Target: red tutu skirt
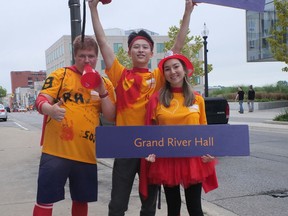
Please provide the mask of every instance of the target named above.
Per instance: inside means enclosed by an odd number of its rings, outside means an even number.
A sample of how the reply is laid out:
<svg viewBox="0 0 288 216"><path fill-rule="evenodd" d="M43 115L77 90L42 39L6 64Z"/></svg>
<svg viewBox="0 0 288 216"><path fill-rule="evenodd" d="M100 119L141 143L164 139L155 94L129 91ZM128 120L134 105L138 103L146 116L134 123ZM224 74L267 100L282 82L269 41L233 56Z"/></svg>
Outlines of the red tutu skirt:
<svg viewBox="0 0 288 216"><path fill-rule="evenodd" d="M148 185L152 184L157 185L172 186L181 185L186 188L193 184L202 183L203 188L206 193L217 188L218 184L215 167L217 162L217 159L207 163L204 163L200 157L194 157L192 158L156 158L156 161L153 163L148 162L144 159L141 159L140 179L139 184L139 190L143 197L147 199L148 193Z"/></svg>
<svg viewBox="0 0 288 216"><path fill-rule="evenodd" d="M203 182L210 176L215 173L215 161L204 163L200 157L195 157L193 158L156 158L156 161L153 163L151 163L148 169L147 176L148 184L155 184L159 185L161 184L165 186L172 186L181 185L185 188L189 187L192 184Z"/></svg>

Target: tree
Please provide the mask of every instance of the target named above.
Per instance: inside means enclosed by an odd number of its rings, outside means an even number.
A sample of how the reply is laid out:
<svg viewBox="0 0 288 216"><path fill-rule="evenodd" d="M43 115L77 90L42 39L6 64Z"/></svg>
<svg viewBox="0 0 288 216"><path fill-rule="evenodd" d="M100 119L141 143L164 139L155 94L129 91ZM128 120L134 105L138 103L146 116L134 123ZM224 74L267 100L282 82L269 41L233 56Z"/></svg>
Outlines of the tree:
<svg viewBox="0 0 288 216"><path fill-rule="evenodd" d="M5 97L6 97L7 94L7 90L1 86L0 87L0 98Z"/></svg>
<svg viewBox="0 0 288 216"><path fill-rule="evenodd" d="M269 45L270 43L271 51L272 53L274 58L279 61L284 62L288 65L288 13L288 1L286 0L274 0L274 2L276 13L277 19L274 27L271 31L271 35L273 35L268 39ZM285 66L281 71L288 72L288 66Z"/></svg>
<svg viewBox="0 0 288 216"><path fill-rule="evenodd" d="M132 62L129 56L128 57L128 53L122 48L124 47L120 47L118 50L118 53L117 51L116 56L118 60L121 64L127 68L132 68Z"/></svg>
<svg viewBox="0 0 288 216"><path fill-rule="evenodd" d="M189 29L185 40L185 44L181 52L184 55L188 58L191 59L194 67L194 72L192 77L191 82L194 83L196 77L200 76L204 76L204 70L203 66L204 62L198 58L199 53L203 46L203 41L201 36L193 36L189 37L190 30ZM176 27L177 26L173 26L169 28L168 36L170 39L170 41L164 43L166 51L171 49L173 45L180 28ZM208 74L211 70L212 72L213 67L212 64L208 64ZM180 26L181 24L182 20L181 22L180 20Z"/></svg>

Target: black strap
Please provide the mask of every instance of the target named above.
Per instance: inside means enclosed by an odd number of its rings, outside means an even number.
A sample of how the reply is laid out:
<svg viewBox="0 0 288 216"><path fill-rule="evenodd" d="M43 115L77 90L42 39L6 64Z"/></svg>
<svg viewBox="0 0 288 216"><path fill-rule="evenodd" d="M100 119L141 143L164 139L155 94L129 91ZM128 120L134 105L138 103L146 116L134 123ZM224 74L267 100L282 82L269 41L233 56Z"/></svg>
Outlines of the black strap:
<svg viewBox="0 0 288 216"><path fill-rule="evenodd" d="M84 42L85 32L86 18L86 0L83 0L83 19L82 28L81 41Z"/></svg>
<svg viewBox="0 0 288 216"><path fill-rule="evenodd" d="M158 209L161 209L161 185L159 185L158 190Z"/></svg>
<svg viewBox="0 0 288 216"><path fill-rule="evenodd" d="M61 82L60 86L58 90L57 97L55 99L55 103L56 103L60 100L59 95L62 88L63 83L66 73L66 68L65 66L64 71L63 78Z"/></svg>

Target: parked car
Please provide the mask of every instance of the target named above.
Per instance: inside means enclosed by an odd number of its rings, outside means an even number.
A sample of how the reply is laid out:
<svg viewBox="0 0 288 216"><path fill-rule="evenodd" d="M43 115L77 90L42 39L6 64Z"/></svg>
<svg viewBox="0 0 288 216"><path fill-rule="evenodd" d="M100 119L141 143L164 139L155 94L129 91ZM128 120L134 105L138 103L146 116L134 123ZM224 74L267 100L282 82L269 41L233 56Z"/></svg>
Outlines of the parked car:
<svg viewBox="0 0 288 216"><path fill-rule="evenodd" d="M18 108L18 112L27 112L27 108L23 107L19 107L21 108Z"/></svg>
<svg viewBox="0 0 288 216"><path fill-rule="evenodd" d="M1 119L5 121L7 121L7 117L8 117L7 111L4 106L5 105L0 104L0 119Z"/></svg>
<svg viewBox="0 0 288 216"><path fill-rule="evenodd" d="M12 112L11 111L9 106L6 106L5 108L8 113Z"/></svg>
<svg viewBox="0 0 288 216"><path fill-rule="evenodd" d="M225 98L215 97L206 97L205 99L204 97L205 103L206 115L208 124L228 124L230 112L230 110L228 102Z"/></svg>

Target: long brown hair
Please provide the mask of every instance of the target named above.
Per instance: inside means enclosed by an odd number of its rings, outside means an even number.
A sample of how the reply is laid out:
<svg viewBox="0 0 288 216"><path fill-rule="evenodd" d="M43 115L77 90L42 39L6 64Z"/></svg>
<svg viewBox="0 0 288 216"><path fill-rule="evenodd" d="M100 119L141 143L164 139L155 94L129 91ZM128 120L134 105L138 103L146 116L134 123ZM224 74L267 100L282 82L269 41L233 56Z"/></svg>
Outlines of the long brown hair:
<svg viewBox="0 0 288 216"><path fill-rule="evenodd" d="M189 81L188 75L188 71L185 64L181 61L183 60L179 60L181 63L185 72L185 74L182 87L183 90L184 102L183 106L184 105L187 107L191 106L193 104L195 97L195 95L192 87ZM165 107L169 107L172 99L173 99L173 97L172 88L170 84L166 79L165 85L160 89L159 96L159 102L165 106Z"/></svg>

